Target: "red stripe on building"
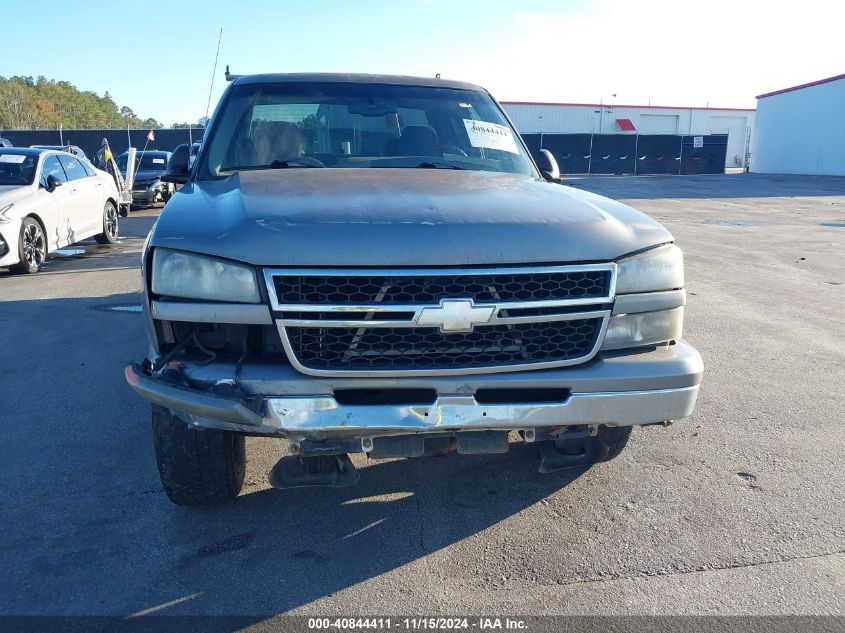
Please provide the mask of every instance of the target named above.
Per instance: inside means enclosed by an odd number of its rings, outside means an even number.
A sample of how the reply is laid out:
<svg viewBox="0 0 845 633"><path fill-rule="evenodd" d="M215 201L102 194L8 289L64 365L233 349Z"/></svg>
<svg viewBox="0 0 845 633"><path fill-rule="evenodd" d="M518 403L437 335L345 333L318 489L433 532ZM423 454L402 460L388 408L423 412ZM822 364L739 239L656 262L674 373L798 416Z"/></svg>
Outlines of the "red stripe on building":
<svg viewBox="0 0 845 633"><path fill-rule="evenodd" d="M756 99L761 99L781 94L799 90L810 87L835 81L845 79L845 74L839 75L787 88L763 94L757 96Z"/></svg>
<svg viewBox="0 0 845 633"><path fill-rule="evenodd" d="M563 102L539 102L517 101L500 101L499 103L504 106L509 105L544 106L594 107L621 108L654 109L689 110L695 110L710 111L714 110L729 111L756 112L756 108L733 108L711 107L671 106L638 105L616 104L567 103Z"/></svg>

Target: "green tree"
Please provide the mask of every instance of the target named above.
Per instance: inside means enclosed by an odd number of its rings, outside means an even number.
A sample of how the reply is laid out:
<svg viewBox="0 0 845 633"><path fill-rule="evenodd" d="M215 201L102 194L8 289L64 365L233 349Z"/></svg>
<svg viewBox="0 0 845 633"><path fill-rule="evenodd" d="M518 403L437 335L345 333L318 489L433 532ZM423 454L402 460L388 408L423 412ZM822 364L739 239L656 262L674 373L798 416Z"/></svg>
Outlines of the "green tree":
<svg viewBox="0 0 845 633"><path fill-rule="evenodd" d="M81 91L69 82L52 80L42 76L36 78L23 76L0 77L0 129L54 129L60 126L79 129L128 127L135 128L158 128L163 127L153 118L142 118L127 106L119 107L107 91L102 97L91 91Z"/></svg>

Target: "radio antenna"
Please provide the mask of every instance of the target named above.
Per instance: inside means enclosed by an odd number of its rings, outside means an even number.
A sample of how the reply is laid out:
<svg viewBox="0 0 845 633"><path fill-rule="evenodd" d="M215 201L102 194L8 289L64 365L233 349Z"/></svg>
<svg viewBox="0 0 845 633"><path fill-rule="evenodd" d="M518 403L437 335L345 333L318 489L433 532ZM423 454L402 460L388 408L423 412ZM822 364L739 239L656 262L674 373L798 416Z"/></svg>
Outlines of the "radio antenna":
<svg viewBox="0 0 845 633"><path fill-rule="evenodd" d="M223 28L221 26L219 35L217 48L215 56L214 66L211 81L207 103L205 115L206 120L208 117L210 106L210 102L212 94L219 54L220 46L221 45Z"/></svg>

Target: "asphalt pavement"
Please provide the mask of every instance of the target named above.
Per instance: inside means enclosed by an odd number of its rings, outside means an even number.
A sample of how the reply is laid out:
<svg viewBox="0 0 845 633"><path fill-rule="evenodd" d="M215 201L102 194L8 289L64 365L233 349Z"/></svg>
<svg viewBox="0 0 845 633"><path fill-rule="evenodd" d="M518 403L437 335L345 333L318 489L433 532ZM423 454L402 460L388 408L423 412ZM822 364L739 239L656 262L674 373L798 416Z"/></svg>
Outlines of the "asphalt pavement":
<svg viewBox="0 0 845 633"><path fill-rule="evenodd" d="M515 444L509 454L370 461L356 457L362 481L350 489L270 490L266 474L287 448L282 440L248 439L248 476L241 498L226 506L187 510L170 503L160 487L154 459L148 406L123 383L123 366L146 356L147 345L140 315L139 251L158 211L138 212L121 222L122 240L113 248L84 243L84 252L53 258L38 276L13 276L0 269L0 475L6 484L0 499L0 615L236 614L260 621L275 614L844 614L845 608L845 225L845 178L738 175L690 177L590 177L569 179L569 184L627 201L665 223L686 253L688 302L685 337L700 349L705 361L705 378L695 415L666 428L637 429L620 458L588 470L539 475L531 445Z"/></svg>

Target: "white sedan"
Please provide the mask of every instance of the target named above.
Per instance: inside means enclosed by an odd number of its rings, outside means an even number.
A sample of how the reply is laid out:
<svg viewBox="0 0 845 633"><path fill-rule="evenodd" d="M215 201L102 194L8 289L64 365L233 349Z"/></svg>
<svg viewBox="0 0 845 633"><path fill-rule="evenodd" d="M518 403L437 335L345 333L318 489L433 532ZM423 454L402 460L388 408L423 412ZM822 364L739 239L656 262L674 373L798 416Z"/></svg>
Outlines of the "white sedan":
<svg viewBox="0 0 845 633"><path fill-rule="evenodd" d="M7 267L14 272L35 273L41 268L49 251L92 237L102 244L113 244L118 236L118 191L112 176L65 152L45 149L13 148L0 148L0 267Z"/></svg>

